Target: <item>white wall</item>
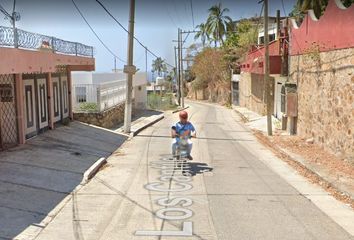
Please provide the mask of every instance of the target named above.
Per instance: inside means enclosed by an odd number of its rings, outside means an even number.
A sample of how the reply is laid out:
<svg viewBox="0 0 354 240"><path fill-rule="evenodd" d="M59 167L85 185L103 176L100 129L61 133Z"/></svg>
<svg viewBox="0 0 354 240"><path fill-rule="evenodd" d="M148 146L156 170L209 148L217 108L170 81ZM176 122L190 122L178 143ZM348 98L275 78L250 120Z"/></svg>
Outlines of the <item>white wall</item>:
<svg viewBox="0 0 354 240"><path fill-rule="evenodd" d="M105 73L77 72L73 72L72 74L73 84L98 84L116 81L125 80L126 80L126 74L122 72L113 73ZM147 76L145 72L138 72L134 75L133 80L133 86L137 86L146 85L147 83Z"/></svg>
<svg viewBox="0 0 354 240"><path fill-rule="evenodd" d="M93 80L92 73L90 72L73 72L71 73L72 77L72 83L73 85L84 84L93 84Z"/></svg>

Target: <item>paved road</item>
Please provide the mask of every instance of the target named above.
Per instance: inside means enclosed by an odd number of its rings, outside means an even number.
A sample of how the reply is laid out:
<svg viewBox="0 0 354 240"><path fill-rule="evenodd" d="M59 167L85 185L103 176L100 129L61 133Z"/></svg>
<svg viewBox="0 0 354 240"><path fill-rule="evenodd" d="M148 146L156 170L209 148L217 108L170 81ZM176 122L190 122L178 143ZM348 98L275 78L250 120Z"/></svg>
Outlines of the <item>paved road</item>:
<svg viewBox="0 0 354 240"><path fill-rule="evenodd" d="M131 141L125 143L122 149L114 153L109 160L109 165L88 184L78 191L48 226L38 236L37 240L71 240L158 239L218 239L222 240L247 239L277 239L281 240L292 239L354 239L349 234L309 200L324 201L328 198L327 194L298 177L294 171L287 169L284 163L276 159L272 154L256 141L250 132L242 127L237 116L229 109L206 104L192 103L189 112L198 132L198 139L194 140L193 153L194 161L190 164L192 177L184 176L172 166L169 158L171 140L168 136L171 124L178 119L176 115L168 114L163 121L144 131ZM285 175L299 183L296 189L279 175ZM273 170L268 163L275 161Z"/></svg>

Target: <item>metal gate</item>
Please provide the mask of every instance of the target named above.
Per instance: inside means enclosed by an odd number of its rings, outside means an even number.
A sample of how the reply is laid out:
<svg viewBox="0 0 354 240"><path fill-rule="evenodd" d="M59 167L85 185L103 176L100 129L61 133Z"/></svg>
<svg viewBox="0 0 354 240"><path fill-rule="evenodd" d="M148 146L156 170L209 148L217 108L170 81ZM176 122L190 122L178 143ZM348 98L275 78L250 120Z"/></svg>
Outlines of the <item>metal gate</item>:
<svg viewBox="0 0 354 240"><path fill-rule="evenodd" d="M15 84L14 75L0 75L0 150L6 149L10 147L14 146L18 144L18 137L17 118L16 107L15 88Z"/></svg>
<svg viewBox="0 0 354 240"><path fill-rule="evenodd" d="M232 82L233 86L232 91L233 96L232 100L233 98L233 103L231 104L238 106L240 105L239 100L239 82Z"/></svg>

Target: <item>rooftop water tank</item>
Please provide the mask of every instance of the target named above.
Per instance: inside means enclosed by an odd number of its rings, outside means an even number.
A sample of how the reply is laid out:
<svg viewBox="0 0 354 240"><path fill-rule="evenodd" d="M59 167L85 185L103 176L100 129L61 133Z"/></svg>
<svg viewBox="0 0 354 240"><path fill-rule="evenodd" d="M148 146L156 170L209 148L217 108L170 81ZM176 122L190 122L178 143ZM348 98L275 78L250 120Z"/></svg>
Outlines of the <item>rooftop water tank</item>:
<svg viewBox="0 0 354 240"><path fill-rule="evenodd" d="M156 77L156 85L162 85L164 83L165 79L162 77Z"/></svg>

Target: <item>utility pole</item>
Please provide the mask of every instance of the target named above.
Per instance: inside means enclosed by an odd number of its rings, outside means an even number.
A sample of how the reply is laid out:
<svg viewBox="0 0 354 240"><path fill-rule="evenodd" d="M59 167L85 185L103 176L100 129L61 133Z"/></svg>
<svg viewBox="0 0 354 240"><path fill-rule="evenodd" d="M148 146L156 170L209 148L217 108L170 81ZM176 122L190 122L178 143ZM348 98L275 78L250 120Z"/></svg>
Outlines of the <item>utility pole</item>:
<svg viewBox="0 0 354 240"><path fill-rule="evenodd" d="M148 51L146 46L145 48L145 64L146 66L145 67L146 81L148 81Z"/></svg>
<svg viewBox="0 0 354 240"><path fill-rule="evenodd" d="M264 29L265 49L265 72L264 76L265 86L265 92L266 102L267 108L266 106L267 112L267 128L268 136L272 136L272 121L271 102L271 92L270 94L271 88L271 83L269 75L270 74L269 53L269 36L268 31L269 33L268 26L268 0L264 0Z"/></svg>
<svg viewBox="0 0 354 240"><path fill-rule="evenodd" d="M178 65L178 87L177 85L178 91L178 103L180 107L181 105L181 63L180 50L181 48L180 43L181 43L180 41L181 29L178 28L178 32L177 45L178 43L177 49L178 53L177 51Z"/></svg>
<svg viewBox="0 0 354 240"><path fill-rule="evenodd" d="M183 45L182 38L182 31L183 30L179 29L179 36L178 40L179 46L179 53L180 71L180 89L181 105L183 109L184 107L184 91L183 84L184 80L183 71L183 58L182 49Z"/></svg>
<svg viewBox="0 0 354 240"><path fill-rule="evenodd" d="M114 57L114 71L116 74L117 70L116 61L116 57Z"/></svg>
<svg viewBox="0 0 354 240"><path fill-rule="evenodd" d="M175 57L175 74L177 89L177 93L178 105L182 104L180 102L180 98L179 83L179 62L177 62L177 49L175 45L174 49Z"/></svg>
<svg viewBox="0 0 354 240"><path fill-rule="evenodd" d="M130 18L129 23L128 44L128 65L124 65L124 71L127 75L126 90L126 101L125 105L124 126L124 132L126 133L130 133L131 128L131 124L132 102L132 82L133 76L136 72L136 68L133 64L133 58L134 36L134 30L135 8L135 0L130 0Z"/></svg>

